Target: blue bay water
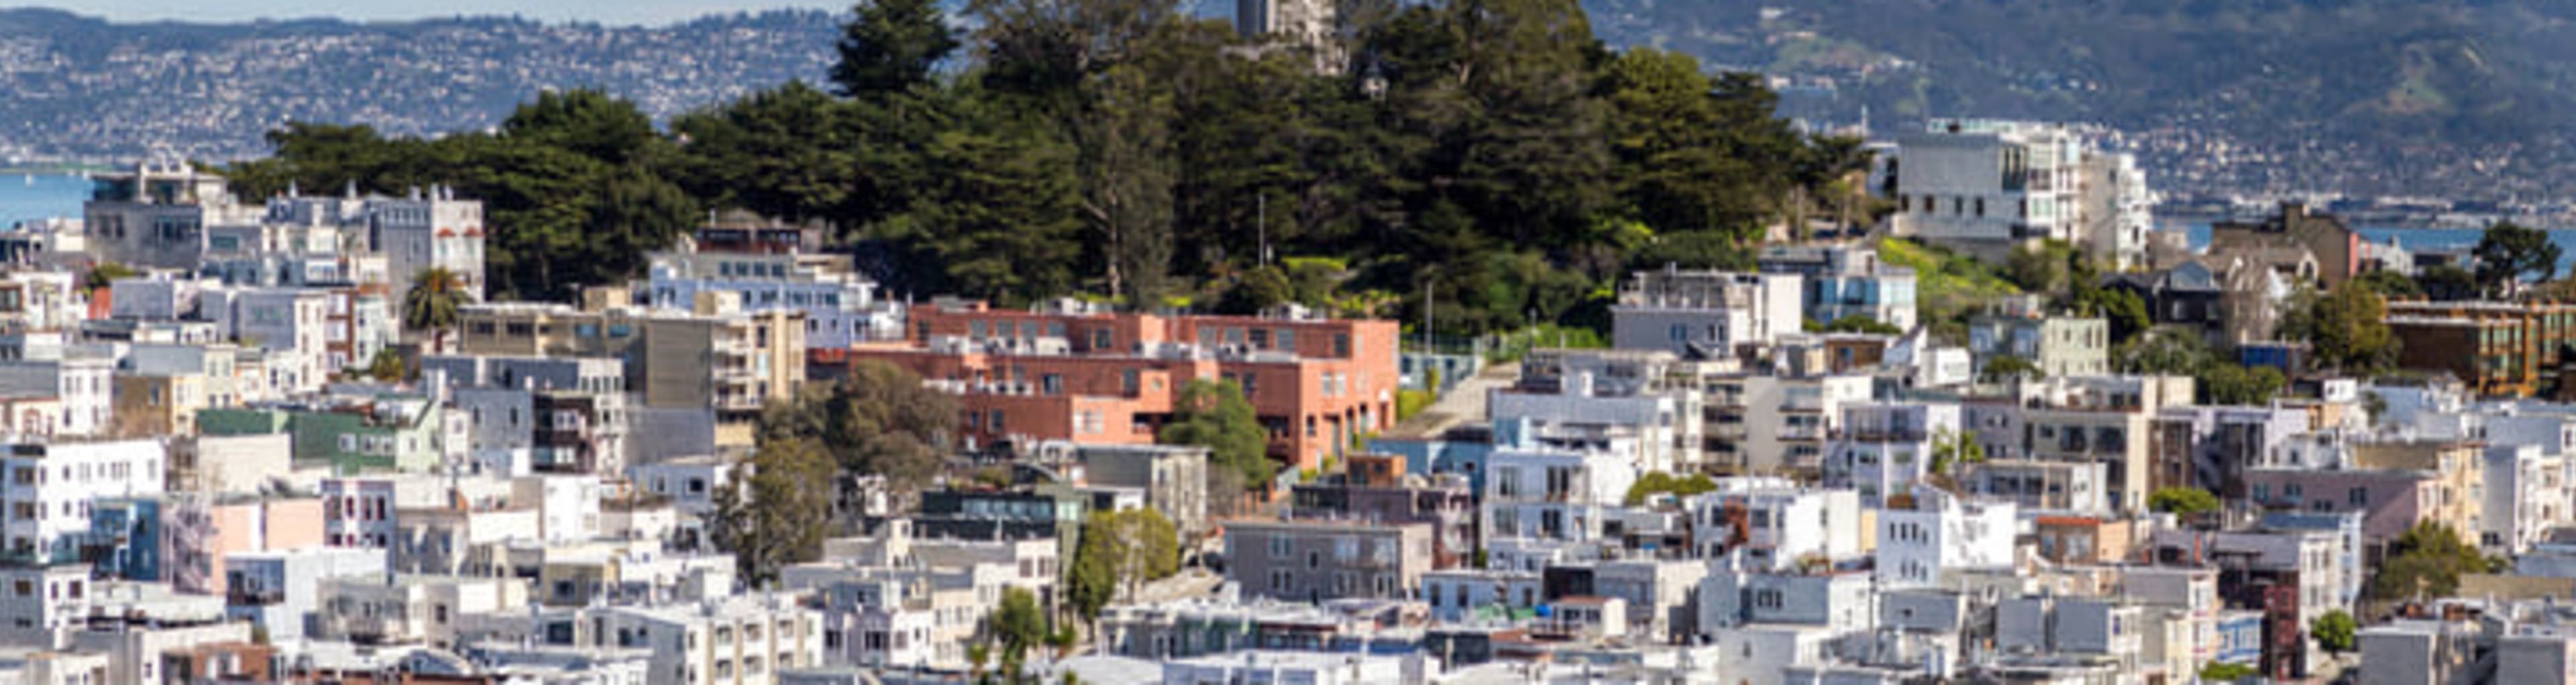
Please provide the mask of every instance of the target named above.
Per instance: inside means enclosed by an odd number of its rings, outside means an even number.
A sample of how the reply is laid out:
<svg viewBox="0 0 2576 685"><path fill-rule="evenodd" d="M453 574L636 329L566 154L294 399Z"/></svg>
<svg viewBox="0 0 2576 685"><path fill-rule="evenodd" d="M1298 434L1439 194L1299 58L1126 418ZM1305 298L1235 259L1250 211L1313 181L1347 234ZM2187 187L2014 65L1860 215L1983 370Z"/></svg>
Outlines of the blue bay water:
<svg viewBox="0 0 2576 685"><path fill-rule="evenodd" d="M13 226L21 222L56 217L78 218L81 214L82 205L91 191L92 181L79 175L0 175L0 229Z"/></svg>
<svg viewBox="0 0 2576 685"><path fill-rule="evenodd" d="M2483 236L2483 229L2439 229L2384 226L2364 226L2356 228L2365 240L2386 243L2393 239L2409 250L2474 246ZM2562 254L2558 270L2560 276L2576 275L2576 229L2559 228L2546 230L2552 242L2560 247ZM2168 230L2178 227L2187 231L2189 243L2195 250L2206 248L2210 240L2211 230L2209 221L2195 221L2187 223L2167 223L2159 227Z"/></svg>

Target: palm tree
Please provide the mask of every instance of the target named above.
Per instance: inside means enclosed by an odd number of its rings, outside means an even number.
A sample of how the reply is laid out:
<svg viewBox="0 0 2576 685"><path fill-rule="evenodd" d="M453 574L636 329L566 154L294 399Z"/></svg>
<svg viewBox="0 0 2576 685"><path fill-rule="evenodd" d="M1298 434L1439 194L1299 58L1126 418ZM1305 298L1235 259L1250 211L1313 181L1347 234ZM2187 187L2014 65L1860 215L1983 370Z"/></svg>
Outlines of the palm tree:
<svg viewBox="0 0 2576 685"><path fill-rule="evenodd" d="M444 352L446 333L458 324L462 307L473 299L458 274L441 267L433 267L418 272L403 300L402 322L407 329L432 331L433 337L432 352Z"/></svg>

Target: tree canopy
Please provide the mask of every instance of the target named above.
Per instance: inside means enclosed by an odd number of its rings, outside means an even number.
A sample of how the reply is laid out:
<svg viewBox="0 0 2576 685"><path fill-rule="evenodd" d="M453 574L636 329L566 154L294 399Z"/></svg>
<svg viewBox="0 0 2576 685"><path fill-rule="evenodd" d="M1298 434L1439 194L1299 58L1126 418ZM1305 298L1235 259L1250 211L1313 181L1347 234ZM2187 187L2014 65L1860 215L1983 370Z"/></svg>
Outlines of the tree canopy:
<svg viewBox="0 0 2576 685"><path fill-rule="evenodd" d="M823 227L894 293L963 295L1017 305L1060 296L1089 296L1134 309L1226 302L1237 308L1294 300L1410 320L1436 306L1444 333L1478 334L1548 324L1601 328L1616 278L1644 266L1745 266L1764 229L1813 215L1860 220L1856 180L1870 162L1858 140L1804 135L1773 111L1779 101L1754 74L1716 73L1690 56L1651 48L1606 51L1576 0L1445 0L1425 3L1351 2L1324 46L1277 45L1183 11L1176 0L973 0L954 18L933 0L863 0L848 17L828 88L792 82L674 118L660 131L635 105L584 89L541 94L494 130L409 139L355 126L292 122L268 135L277 155L225 169L248 195L351 185L383 193L442 183L486 204L492 296L567 300L579 287L615 283L638 273L642 253L668 244L714 209L736 209ZM1301 257L1337 265L1326 272L1274 271Z"/></svg>
<svg viewBox="0 0 2576 685"><path fill-rule="evenodd" d="M1175 415L1157 437L1162 444L1199 446L1209 449L1210 498L1231 502L1238 493L1265 488L1277 469L1268 456L1268 439L1251 404L1245 399L1241 387L1234 382L1193 379L1184 385L1174 403Z"/></svg>
<svg viewBox="0 0 2576 685"><path fill-rule="evenodd" d="M1084 522L1075 558L1067 570L1067 600L1077 615L1087 620L1096 619L1102 609L1123 591L1131 597L1142 582L1168 577L1178 572L1180 559L1178 533L1169 519L1149 508L1114 512L1095 512Z"/></svg>
<svg viewBox="0 0 2576 685"><path fill-rule="evenodd" d="M2424 521L2404 532L2390 547L2387 558L2367 584L2366 593L2370 598L2384 602L2449 597L2457 592L2461 574L2484 573L2492 570L2488 559L2455 530L2440 522Z"/></svg>
<svg viewBox="0 0 2576 685"><path fill-rule="evenodd" d="M2471 252L2478 262L2475 277L2480 289L2492 292L2505 283L2521 280L2527 276L2539 281L2554 279L2562 250L2550 238L2546 232L2507 221L2491 225Z"/></svg>
<svg viewBox="0 0 2576 685"><path fill-rule="evenodd" d="M2324 293L2303 292L2290 303L2280 326L2283 338L2311 343L2316 363L2324 367L2356 372L2369 372L2387 368L2395 363L2399 344L2384 320L2385 302L2370 286L2348 281Z"/></svg>
<svg viewBox="0 0 2576 685"><path fill-rule="evenodd" d="M2186 516L2218 511L2221 507L2219 499L2209 491L2197 488L2177 486L2159 489L2150 494L2148 503L2151 510Z"/></svg>
<svg viewBox="0 0 2576 685"><path fill-rule="evenodd" d="M929 484L952 442L958 410L955 396L924 386L919 375L884 362L863 362L852 366L845 378L829 383L808 383L792 401L771 403L760 418L758 438L762 444L814 440L840 473L885 476L899 493Z"/></svg>
<svg viewBox="0 0 2576 685"><path fill-rule="evenodd" d="M730 487L717 487L712 497L715 507L710 526L711 539L717 547L735 555L739 574L755 582L773 579L785 565L818 559L831 528L834 466L825 451L811 440L799 438L766 442L748 459L733 467Z"/></svg>

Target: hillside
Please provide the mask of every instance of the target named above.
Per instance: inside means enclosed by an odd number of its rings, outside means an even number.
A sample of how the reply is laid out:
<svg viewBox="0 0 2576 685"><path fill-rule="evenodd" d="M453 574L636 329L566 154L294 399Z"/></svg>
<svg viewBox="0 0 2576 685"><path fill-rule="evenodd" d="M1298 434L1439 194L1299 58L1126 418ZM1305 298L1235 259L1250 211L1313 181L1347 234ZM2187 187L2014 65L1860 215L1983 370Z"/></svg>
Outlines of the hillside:
<svg viewBox="0 0 2576 685"><path fill-rule="evenodd" d="M1881 132L1932 116L2016 117L2104 122L2133 133L2168 187L2207 190L2330 190L2386 194L2445 194L2491 198L2570 191L2569 112L2576 112L2576 5L2519 0L2440 5L2382 0L1833 0L1769 4L1744 0L1586 0L1608 43L1655 45L1696 54L1712 62L1789 77L1795 84L1783 90L1793 114L1836 124L1856 122L1864 106Z"/></svg>
<svg viewBox="0 0 2576 685"><path fill-rule="evenodd" d="M237 24L117 24L51 9L0 10L0 109L0 154L126 158L164 147L198 157L225 158L266 153L261 134L288 120L363 123L392 133L427 134L494 125L516 105L544 90L594 86L638 102L648 114L663 118L796 78L817 81L828 71L839 16L814 10L722 15L664 27L614 27L589 24L549 24L509 18L472 18L365 24L326 20Z"/></svg>

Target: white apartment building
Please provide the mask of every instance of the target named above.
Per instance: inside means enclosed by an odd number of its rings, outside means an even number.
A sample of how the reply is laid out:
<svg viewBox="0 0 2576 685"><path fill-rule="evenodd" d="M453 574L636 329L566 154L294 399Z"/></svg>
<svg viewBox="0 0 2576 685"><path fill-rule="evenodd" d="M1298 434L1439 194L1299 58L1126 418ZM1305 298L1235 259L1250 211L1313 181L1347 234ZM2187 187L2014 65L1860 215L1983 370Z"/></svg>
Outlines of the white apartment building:
<svg viewBox="0 0 2576 685"><path fill-rule="evenodd" d="M2547 540L2551 530L2570 522L2570 512L2576 505L2576 489L2571 488L2568 459L2565 452L2550 451L2536 445L2489 445L2485 450L2483 506L2479 548L2516 556Z"/></svg>
<svg viewBox="0 0 2576 685"><path fill-rule="evenodd" d="M1770 342L1803 331L1803 280L1795 274L1769 274L1668 270L1638 272L1620 293L1613 307L1613 347L1625 350L1665 350L1687 358L1731 357L1738 346Z"/></svg>
<svg viewBox="0 0 2576 685"><path fill-rule="evenodd" d="M1497 444L1530 448L1599 449L1614 441L1634 457L1641 472L1681 472L1700 464L1704 412L1691 391L1673 391L1621 397L1589 395L1578 385L1558 394L1541 394L1499 389L1488 396L1488 413L1495 428Z"/></svg>
<svg viewBox="0 0 2576 685"><path fill-rule="evenodd" d="M320 609L319 588L323 580L360 575L381 574L387 570L387 554L364 548L305 547L299 548L233 553L225 556L224 589L228 615L263 626L272 640L290 641L303 637L307 616Z"/></svg>
<svg viewBox="0 0 2576 685"><path fill-rule="evenodd" d="M902 337L902 311L896 303L879 298L876 284L856 271L848 256L827 254L801 246L777 247L755 242L762 247L718 248L684 237L674 251L651 254L648 279L638 283L648 306L685 310L693 309L701 292L737 292L744 312L791 310L805 313L805 345L810 349L845 349L856 343ZM708 231L746 229L712 228Z"/></svg>
<svg viewBox="0 0 2576 685"><path fill-rule="evenodd" d="M388 293L408 293L417 274L431 268L443 268L455 274L473 299L481 300L486 284L485 275L483 207L481 201L456 199L453 187L434 186L424 191L416 187L405 198L368 197L365 208L372 249L386 257L389 274Z"/></svg>
<svg viewBox="0 0 2576 685"><path fill-rule="evenodd" d="M1939 584L1945 572L1970 569L2010 569L2013 563L2018 524L2016 507L2010 504L1964 501L1933 488L1915 488L1913 509L1890 508L1879 511L1875 574L1882 587L1918 587Z"/></svg>
<svg viewBox="0 0 2576 685"><path fill-rule="evenodd" d="M398 514L401 510L451 506L453 493L446 478L428 475L407 474L325 478L320 483L319 490L324 503L325 519L325 543L332 546L391 549L401 537Z"/></svg>
<svg viewBox="0 0 2576 685"><path fill-rule="evenodd" d="M317 391L338 367L331 365L333 294L320 290L286 289L221 289L206 291L200 304L204 316L215 321L222 336L243 345L268 350L266 385L288 395ZM350 361L344 352L339 360L343 365Z"/></svg>
<svg viewBox="0 0 2576 685"><path fill-rule="evenodd" d="M1841 425L1824 451L1823 482L1827 487L1856 489L1863 501L1874 507L1883 506L1888 498L1911 491L1912 485L1931 472L1939 440L1955 440L1964 435L1959 405L1947 403L1884 402L1844 406Z"/></svg>
<svg viewBox="0 0 2576 685"><path fill-rule="evenodd" d="M2143 265L2154 200L2133 155L2104 150L2099 132L2069 126L2026 122L1945 119L1931 121L1923 131L1898 136L1894 153L1880 156L1872 188L1899 206L1891 220L1896 234L1999 259L2021 244L2046 239L2065 240L2120 270Z"/></svg>
<svg viewBox="0 0 2576 685"><path fill-rule="evenodd" d="M516 578L439 575L367 574L318 580L320 609L308 627L310 636L317 641L353 641L380 644L419 644L444 649L455 647L460 616L505 611L525 611L530 600L527 580Z"/></svg>
<svg viewBox="0 0 2576 685"><path fill-rule="evenodd" d="M1739 554L1743 568L1757 571L1792 568L1808 560L1843 561L1865 555L1866 522L1862 500L1854 490L1801 488L1781 479L1723 479L1717 491L1691 497L1683 503L1697 530L1715 532L1697 538L1699 558L1717 559Z"/></svg>
<svg viewBox="0 0 2576 685"><path fill-rule="evenodd" d="M1420 670L1408 668L1406 660L1400 657L1379 655L1355 655L1300 651L1247 650L1236 652L1163 662L1161 685L1227 685L1237 683L1296 683L1308 685L1363 685L1389 683L1420 682Z"/></svg>
<svg viewBox="0 0 2576 685"><path fill-rule="evenodd" d="M652 649L649 682L655 685L739 685L774 682L778 671L820 666L824 650L820 613L805 607L794 594L760 593L687 604L650 607L616 607L600 610L607 633L617 646Z"/></svg>
<svg viewBox="0 0 2576 685"><path fill-rule="evenodd" d="M5 395L15 416L0 418L0 426L12 436L92 436L105 434L113 425L114 390L112 382L115 362L106 356L76 349L59 359L42 361L0 361L0 395Z"/></svg>
<svg viewBox="0 0 2576 685"><path fill-rule="evenodd" d="M91 502L104 498L142 497L163 494L167 455L159 440L140 440L12 445L0 459L7 481L0 485L0 516L5 516L9 556L43 562L71 562L80 559L80 547L90 529Z"/></svg>
<svg viewBox="0 0 2576 685"><path fill-rule="evenodd" d="M1599 541L1603 522L1622 504L1627 491L1640 475L1634 443L1625 443L1632 449L1622 450L1606 444L1584 451L1505 449L1488 456L1480 520L1485 523L1480 532L1489 540L1500 538L1532 538L1573 542Z"/></svg>

